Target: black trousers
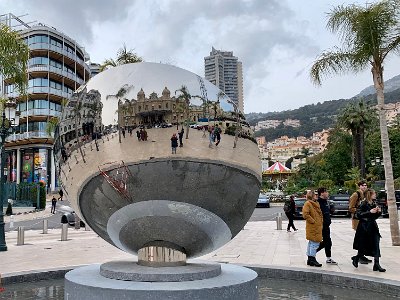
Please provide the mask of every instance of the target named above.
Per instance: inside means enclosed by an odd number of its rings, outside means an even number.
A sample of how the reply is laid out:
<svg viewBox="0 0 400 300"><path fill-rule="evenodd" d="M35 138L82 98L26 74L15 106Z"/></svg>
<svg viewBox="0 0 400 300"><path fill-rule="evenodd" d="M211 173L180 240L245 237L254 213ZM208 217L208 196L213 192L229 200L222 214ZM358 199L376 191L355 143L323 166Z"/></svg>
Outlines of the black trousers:
<svg viewBox="0 0 400 300"><path fill-rule="evenodd" d="M296 229L294 225L294 215L291 213L285 213L289 221L287 228L287 229L289 232L290 228L293 228L293 230L297 230Z"/></svg>
<svg viewBox="0 0 400 300"><path fill-rule="evenodd" d="M317 250L317 252L323 249L324 247L325 251L326 257L331 257L332 239L331 241L330 232L330 227L328 226L324 226L322 231L322 235L323 239L319 246Z"/></svg>

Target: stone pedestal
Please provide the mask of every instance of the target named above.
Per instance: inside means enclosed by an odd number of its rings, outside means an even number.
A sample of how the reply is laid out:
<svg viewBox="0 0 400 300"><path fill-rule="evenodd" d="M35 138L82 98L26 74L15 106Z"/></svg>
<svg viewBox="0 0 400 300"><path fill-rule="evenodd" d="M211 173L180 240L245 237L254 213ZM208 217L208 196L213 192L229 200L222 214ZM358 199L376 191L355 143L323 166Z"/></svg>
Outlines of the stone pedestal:
<svg viewBox="0 0 400 300"><path fill-rule="evenodd" d="M78 268L67 273L65 277L65 299L71 300L80 299L92 300L105 299L125 299L146 300L167 299L171 300L186 299L229 300L253 300L258 299L258 290L257 273L249 269L239 266L226 264L198 263L189 263L185 266L174 267L156 268L141 266L133 262L112 262L101 265L97 264Z"/></svg>

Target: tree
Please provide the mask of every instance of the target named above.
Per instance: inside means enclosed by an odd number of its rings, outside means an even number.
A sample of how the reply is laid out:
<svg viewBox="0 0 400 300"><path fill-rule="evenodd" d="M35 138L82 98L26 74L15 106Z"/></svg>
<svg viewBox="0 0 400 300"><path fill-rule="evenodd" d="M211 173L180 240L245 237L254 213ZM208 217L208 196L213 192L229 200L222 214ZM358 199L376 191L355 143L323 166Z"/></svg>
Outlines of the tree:
<svg viewBox="0 0 400 300"><path fill-rule="evenodd" d="M366 173L365 164L365 132L368 127L373 123L377 116L375 110L373 109L367 104L362 101L355 103L351 103L346 106L340 113L338 117L338 124L351 131L352 137L352 163L353 167L358 167L360 170L361 177L365 178Z"/></svg>
<svg viewBox="0 0 400 300"><path fill-rule="evenodd" d="M115 60L111 58L107 59L102 63L100 67L100 71L103 71L109 68L115 67L121 65L132 63L142 62L143 61L142 57L138 56L133 50L134 49L127 49L126 44L123 44L123 47L118 50L116 59Z"/></svg>
<svg viewBox="0 0 400 300"><path fill-rule="evenodd" d="M119 135L119 143L121 143L121 124L120 120L121 116L120 115L122 111L121 104L122 106L122 100L129 91L135 87L132 85L124 84L117 92L115 95L107 95L106 98L107 100L111 98L118 99L117 120L118 118L117 123Z"/></svg>
<svg viewBox="0 0 400 300"><path fill-rule="evenodd" d="M24 95L26 91L28 79L26 73L27 66L27 62L29 58L29 49L27 45L21 38L18 33L12 30L7 26L3 24L0 24L0 75L5 79L12 79L15 86L20 95Z"/></svg>
<svg viewBox="0 0 400 300"><path fill-rule="evenodd" d="M189 121L190 105L191 95L188 90L186 86L182 85L180 89L176 90L175 93L180 92L180 94L177 98L177 100L184 100L185 106L186 128L186 137L184 138L188 139L189 133Z"/></svg>
<svg viewBox="0 0 400 300"><path fill-rule="evenodd" d="M400 50L400 0L384 0L380 2L361 6L353 4L348 6L341 5L334 8L328 14L327 28L331 31L340 35L342 44L342 48L335 47L332 51L324 51L313 65L310 72L311 78L314 83L320 85L323 77L334 74L341 74L349 71L357 73L369 67L371 68L373 81L377 96L379 120L380 124L381 140L386 183L392 245L400 247L400 239L397 208L395 198L393 172L384 104L384 81L383 77L384 61L388 55Z"/></svg>

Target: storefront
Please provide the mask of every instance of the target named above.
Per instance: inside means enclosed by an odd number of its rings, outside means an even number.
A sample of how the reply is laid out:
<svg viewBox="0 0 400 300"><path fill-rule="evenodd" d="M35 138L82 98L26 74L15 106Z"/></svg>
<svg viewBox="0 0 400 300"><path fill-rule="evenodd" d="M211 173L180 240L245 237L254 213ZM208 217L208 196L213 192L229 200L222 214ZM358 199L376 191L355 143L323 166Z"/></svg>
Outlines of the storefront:
<svg viewBox="0 0 400 300"><path fill-rule="evenodd" d="M52 159L51 158L51 149L47 148L23 148L16 150L10 150L6 151L6 163L5 174L8 182L17 182L34 183L42 182L48 187L50 187L52 178L55 181L55 174L51 174L52 169L51 166ZM57 186L55 182L53 186ZM19 160L19 166L17 165Z"/></svg>

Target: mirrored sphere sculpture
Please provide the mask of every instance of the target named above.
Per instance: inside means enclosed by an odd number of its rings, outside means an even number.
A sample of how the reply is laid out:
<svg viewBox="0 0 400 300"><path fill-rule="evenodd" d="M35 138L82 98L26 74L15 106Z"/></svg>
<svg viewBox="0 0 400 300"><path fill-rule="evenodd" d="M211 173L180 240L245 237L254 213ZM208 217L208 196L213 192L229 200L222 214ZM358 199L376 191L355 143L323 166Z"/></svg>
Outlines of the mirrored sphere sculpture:
<svg viewBox="0 0 400 300"><path fill-rule="evenodd" d="M176 263L211 252L231 240L244 226L253 212L260 189L261 169L257 145L254 141L250 128L234 103L214 85L191 72L169 65L153 63L139 63L124 65L107 70L97 75L77 91L65 105L56 133L55 150L60 182L71 204L82 219L101 237L116 247L133 254L143 253L144 261L158 246L169 253L159 255L173 256ZM173 150L174 142L178 146Z"/></svg>

